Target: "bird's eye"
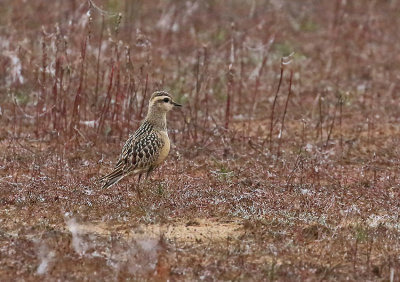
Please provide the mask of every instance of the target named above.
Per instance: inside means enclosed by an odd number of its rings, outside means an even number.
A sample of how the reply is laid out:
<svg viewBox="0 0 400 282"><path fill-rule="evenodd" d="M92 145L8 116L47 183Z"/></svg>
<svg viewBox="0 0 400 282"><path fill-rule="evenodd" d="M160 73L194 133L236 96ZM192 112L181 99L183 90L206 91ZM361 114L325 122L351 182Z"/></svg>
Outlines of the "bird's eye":
<svg viewBox="0 0 400 282"><path fill-rule="evenodd" d="M167 103L169 102L169 98L164 98L163 101Z"/></svg>

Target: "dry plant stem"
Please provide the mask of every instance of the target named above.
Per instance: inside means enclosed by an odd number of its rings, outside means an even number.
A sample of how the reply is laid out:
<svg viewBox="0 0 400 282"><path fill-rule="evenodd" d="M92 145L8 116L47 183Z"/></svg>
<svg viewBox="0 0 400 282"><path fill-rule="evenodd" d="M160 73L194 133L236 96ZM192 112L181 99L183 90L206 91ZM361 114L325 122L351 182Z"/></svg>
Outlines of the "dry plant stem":
<svg viewBox="0 0 400 282"><path fill-rule="evenodd" d="M121 90L120 81L120 72L119 63L117 60L116 76L114 88L115 88L115 102L113 106L112 120L113 124L115 124L121 136L121 128L119 123L121 111L122 111L121 105L123 102L124 98Z"/></svg>
<svg viewBox="0 0 400 282"><path fill-rule="evenodd" d="M268 56L266 53L263 57L261 65L256 78L254 92L253 96L252 111L251 116L254 116L255 111L257 106L259 93L260 81L265 66L268 58Z"/></svg>
<svg viewBox="0 0 400 282"><path fill-rule="evenodd" d="M323 124L322 107L322 98L320 94L319 97L319 122L317 126L317 139L319 134L321 144L322 144L323 134Z"/></svg>
<svg viewBox="0 0 400 282"><path fill-rule="evenodd" d="M284 124L287 111L287 109L290 97L291 97L292 90L292 86L293 70L290 70L290 72L289 85L287 98L285 104L284 112L282 118L281 127L279 135L278 149L277 154L279 157L282 142L282 138L284 129Z"/></svg>
<svg viewBox="0 0 400 282"><path fill-rule="evenodd" d="M109 106L111 102L112 92L113 79L114 73L114 65L111 70L109 81L108 90L107 88L107 93L102 110L100 114L100 117L98 126L97 131L97 135L101 131L103 127L104 121L108 112Z"/></svg>
<svg viewBox="0 0 400 282"><path fill-rule="evenodd" d="M193 117L192 117L194 125L195 124L197 124L198 118L198 97L200 90L201 85L200 78L200 59L201 55L199 51L197 53L196 59L196 64L194 70L194 74L196 78L195 87L194 101L194 105L193 109L194 109L193 113ZM195 126L194 129L194 140L196 143L198 137L197 126Z"/></svg>
<svg viewBox="0 0 400 282"><path fill-rule="evenodd" d="M276 93L275 94L274 99L272 105L270 121L269 141L269 149L271 153L272 151L272 138L273 132L274 118L274 114L278 96L280 88L282 81L284 71L283 62L283 57L281 60L280 73L280 77Z"/></svg>
<svg viewBox="0 0 400 282"><path fill-rule="evenodd" d="M208 50L207 46L203 46L203 54L204 52L203 59L203 63L202 82L204 79L204 84L203 89L207 89L209 86L211 78L210 77L208 68L209 66ZM210 109L209 108L209 95L207 90L205 90L203 99L204 103L204 112L202 122L202 128L203 130L207 128L209 113ZM205 139L207 139L207 136L203 135L201 143L203 144L205 143Z"/></svg>
<svg viewBox="0 0 400 282"><path fill-rule="evenodd" d="M12 110L13 114L13 138L17 138L18 137L17 134L17 124L18 120L16 111L17 105L16 106L17 102L16 99L13 95L12 99L13 101L13 106ZM10 93L7 94L10 95Z"/></svg>
<svg viewBox="0 0 400 282"><path fill-rule="evenodd" d="M286 189L287 187L288 189L291 184L291 182L295 172L298 168L300 164L301 162L302 164L302 157L299 153L295 161L295 164L288 177L286 181Z"/></svg>
<svg viewBox="0 0 400 282"><path fill-rule="evenodd" d="M304 148L306 144L305 145L306 136L305 132L306 124L306 123L303 119L302 122L302 129L301 148Z"/></svg>
<svg viewBox="0 0 400 282"><path fill-rule="evenodd" d="M343 151L343 142L342 125L343 108L343 98L341 94L340 97L340 101L339 105L340 109L338 110L340 110L339 121L339 128L340 142L340 146L342 153Z"/></svg>
<svg viewBox="0 0 400 282"><path fill-rule="evenodd" d="M97 61L96 64L96 76L95 95L95 103L97 102L99 86L100 70L100 61L101 49L103 40L104 28L105 25L104 20L104 15L102 15L102 21L100 31L100 35L98 47Z"/></svg>
<svg viewBox="0 0 400 282"><path fill-rule="evenodd" d="M209 86L208 59L208 51L207 46L203 46L203 59L202 68L200 72L200 65L199 68L199 78L197 83L197 77L196 80L196 107L203 101L199 100L202 91L200 90L205 89ZM196 110L196 115L195 122L201 130L204 130L207 126L207 119L209 111L208 99L208 95L207 91L203 91L205 92L203 100L206 104L201 108L203 113L204 119L202 119L202 127L200 127L201 122L198 117L198 108ZM203 141L203 135L201 143L205 143ZM198 138L197 134L195 138Z"/></svg>
<svg viewBox="0 0 400 282"><path fill-rule="evenodd" d="M64 86L63 81L64 83L64 66L62 66L60 71L59 82L59 98L60 96L58 108L60 118L58 119L58 123L59 129L57 129L62 131L64 136L68 135L67 134L66 129L67 131L67 123L66 104ZM63 123L61 123L61 120L63 120Z"/></svg>
<svg viewBox="0 0 400 282"><path fill-rule="evenodd" d="M53 122L53 129L56 130L57 130L58 126L57 125L58 118L57 120L58 104L58 99L57 82L59 81L60 65L60 59L59 56L56 60L55 73L55 78L52 90L53 102L54 108L53 108L51 117Z"/></svg>
<svg viewBox="0 0 400 282"><path fill-rule="evenodd" d="M36 113L36 130L35 134L38 139L40 132L40 125L42 124L41 119L41 114L43 107L45 103L46 89L46 73L47 63L46 42L46 35L43 29L42 32L42 60L41 73L40 90L41 88L40 95L39 93L37 98Z"/></svg>
<svg viewBox="0 0 400 282"><path fill-rule="evenodd" d="M326 141L325 143L325 147L327 147L332 133L334 127L334 123L336 118L337 107L340 107L341 103L341 97L339 96L336 104L335 105L334 110L334 114L333 116L331 125L328 132Z"/></svg>
<svg viewBox="0 0 400 282"><path fill-rule="evenodd" d="M243 87L244 71L244 63L242 59L241 58L240 64L239 81L238 88L237 92L238 102L237 102L240 108L240 105L242 105L242 91ZM242 49L241 52L243 52Z"/></svg>
<svg viewBox="0 0 400 282"><path fill-rule="evenodd" d="M248 120L247 127L247 132L250 132L251 120L253 118L254 118L256 107L257 107L258 99L259 94L257 93L259 92L260 78L261 76L268 57L266 53L263 57L262 63L256 78L255 87L253 96L252 107L250 116Z"/></svg>
<svg viewBox="0 0 400 282"><path fill-rule="evenodd" d="M256 78L255 87L253 98L252 113L251 115L253 116L255 112L258 103L259 93L259 89L261 82L261 78L262 76L268 59L269 49L273 43L275 39L275 35L273 35L269 37L268 41L263 47L263 59ZM282 57L281 63L283 62L283 58Z"/></svg>
<svg viewBox="0 0 400 282"><path fill-rule="evenodd" d="M69 138L72 138L73 134L75 134L75 127L79 124L80 118L79 114L82 101L81 96L82 88L84 77L85 62L86 52L86 47L88 38L86 37L83 43L83 44L81 52L81 64L79 80L79 84L75 97L73 105L72 113L70 122L69 131Z"/></svg>
<svg viewBox="0 0 400 282"><path fill-rule="evenodd" d="M134 105L136 105L137 97L137 92L135 84L135 83L130 74L129 79L130 79L128 89L128 104L126 114L126 128L127 132L130 132L131 130L131 123L133 115L132 113L135 112Z"/></svg>
<svg viewBox="0 0 400 282"><path fill-rule="evenodd" d="M233 89L234 81L234 72L232 66L233 65L230 65L228 71L227 77L228 83L226 107L225 116L225 129L229 130L229 124L231 112L231 99Z"/></svg>
<svg viewBox="0 0 400 282"><path fill-rule="evenodd" d="M143 95L141 96L143 97L141 103L137 118L137 120L140 120L142 118L145 106L146 95L148 86L148 74L146 74L144 89L142 91Z"/></svg>

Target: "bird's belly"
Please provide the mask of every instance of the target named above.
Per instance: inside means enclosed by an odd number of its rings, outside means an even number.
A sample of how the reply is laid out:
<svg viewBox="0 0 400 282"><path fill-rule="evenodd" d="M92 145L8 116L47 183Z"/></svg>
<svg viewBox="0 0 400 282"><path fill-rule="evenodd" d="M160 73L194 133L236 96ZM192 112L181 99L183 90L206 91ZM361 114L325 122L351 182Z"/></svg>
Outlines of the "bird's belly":
<svg viewBox="0 0 400 282"><path fill-rule="evenodd" d="M170 142L167 134L165 134L162 138L164 142L164 144L160 151L158 158L156 162L157 167L159 165L165 160L169 153L170 149Z"/></svg>

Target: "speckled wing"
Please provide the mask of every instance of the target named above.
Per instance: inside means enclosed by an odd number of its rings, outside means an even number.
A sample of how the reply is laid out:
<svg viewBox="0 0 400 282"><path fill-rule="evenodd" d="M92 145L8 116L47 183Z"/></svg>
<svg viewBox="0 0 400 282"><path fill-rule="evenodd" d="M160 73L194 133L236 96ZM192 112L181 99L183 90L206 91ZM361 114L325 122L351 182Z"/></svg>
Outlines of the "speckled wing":
<svg viewBox="0 0 400 282"><path fill-rule="evenodd" d="M135 169L139 169L145 171L152 169L158 158L162 147L164 146L163 141L159 137L156 132L153 131L148 134L142 136L135 140L132 152L128 156L129 159L128 162L131 162Z"/></svg>
<svg viewBox="0 0 400 282"><path fill-rule="evenodd" d="M128 139L125 143L122 149L122 151L116 164L115 167L116 168L120 166L122 163L122 165L126 163L128 159L129 154L131 153L135 143L135 135L131 134Z"/></svg>
<svg viewBox="0 0 400 282"><path fill-rule="evenodd" d="M149 123L146 120L135 132L135 133L130 135L128 139L123 146L121 154L115 166L116 168L120 166L121 164L125 164L128 163L131 156L137 149L137 148L142 146L140 142L146 141L141 139L145 138L148 135L152 134L153 130L153 126ZM131 164L135 164L135 160L131 160L130 162Z"/></svg>

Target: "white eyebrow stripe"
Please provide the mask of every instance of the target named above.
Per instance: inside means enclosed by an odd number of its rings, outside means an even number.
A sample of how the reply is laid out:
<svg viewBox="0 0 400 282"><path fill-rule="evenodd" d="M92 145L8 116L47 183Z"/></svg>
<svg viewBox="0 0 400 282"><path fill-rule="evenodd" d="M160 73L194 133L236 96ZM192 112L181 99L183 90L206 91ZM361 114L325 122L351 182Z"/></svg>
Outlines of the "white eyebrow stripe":
<svg viewBox="0 0 400 282"><path fill-rule="evenodd" d="M153 98L153 102L155 103L161 101L166 98L170 99L170 97L165 95L163 96L157 96Z"/></svg>

